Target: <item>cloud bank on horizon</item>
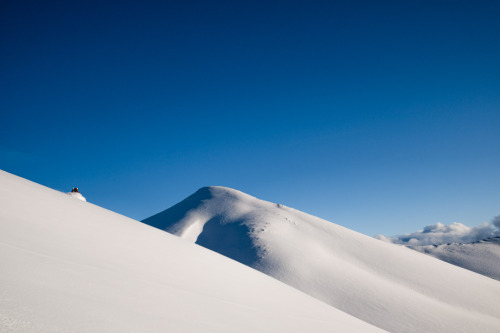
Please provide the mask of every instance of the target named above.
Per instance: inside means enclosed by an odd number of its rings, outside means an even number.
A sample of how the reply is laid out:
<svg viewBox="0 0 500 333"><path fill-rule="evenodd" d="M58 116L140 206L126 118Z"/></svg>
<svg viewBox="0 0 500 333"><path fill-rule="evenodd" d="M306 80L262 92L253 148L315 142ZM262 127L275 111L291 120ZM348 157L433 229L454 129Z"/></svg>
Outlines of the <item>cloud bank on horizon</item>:
<svg viewBox="0 0 500 333"><path fill-rule="evenodd" d="M470 227L458 222L455 222L449 225L445 225L439 222L433 225L429 225L418 231L408 234L398 235L390 237L380 234L375 236L377 239L396 244L411 246L437 245L449 243L470 243L482 240L491 237L500 236L500 214L492 219L491 223L485 222L477 226Z"/></svg>

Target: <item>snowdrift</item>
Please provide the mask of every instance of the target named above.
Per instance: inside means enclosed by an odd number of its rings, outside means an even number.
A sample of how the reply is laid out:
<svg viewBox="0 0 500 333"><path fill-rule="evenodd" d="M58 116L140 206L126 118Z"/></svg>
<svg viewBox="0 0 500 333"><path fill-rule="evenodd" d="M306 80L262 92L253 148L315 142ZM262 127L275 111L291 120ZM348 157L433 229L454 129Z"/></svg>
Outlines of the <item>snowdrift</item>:
<svg viewBox="0 0 500 333"><path fill-rule="evenodd" d="M421 252L449 263L478 273L500 281L500 237L493 237L478 242L470 243L454 243L437 245L421 246L407 246L411 249Z"/></svg>
<svg viewBox="0 0 500 333"><path fill-rule="evenodd" d="M144 222L198 244L259 270L341 310L388 331L405 333L414 332L438 333L449 332L500 332L500 284L494 280L400 246L383 242L288 207L260 200L238 191L222 187L206 187L174 206L143 221Z"/></svg>
<svg viewBox="0 0 500 333"><path fill-rule="evenodd" d="M383 331L344 313L265 275L208 250L136 221L4 172L0 170L0 332L232 332L381 332Z"/></svg>

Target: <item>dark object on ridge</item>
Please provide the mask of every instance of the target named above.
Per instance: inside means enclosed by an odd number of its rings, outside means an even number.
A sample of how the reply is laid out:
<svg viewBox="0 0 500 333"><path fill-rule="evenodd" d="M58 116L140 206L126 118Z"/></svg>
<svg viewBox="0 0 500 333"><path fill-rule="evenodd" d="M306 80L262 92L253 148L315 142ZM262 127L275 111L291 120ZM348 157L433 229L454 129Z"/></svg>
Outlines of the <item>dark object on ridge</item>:
<svg viewBox="0 0 500 333"><path fill-rule="evenodd" d="M74 187L71 192L74 193L80 193L77 187Z"/></svg>

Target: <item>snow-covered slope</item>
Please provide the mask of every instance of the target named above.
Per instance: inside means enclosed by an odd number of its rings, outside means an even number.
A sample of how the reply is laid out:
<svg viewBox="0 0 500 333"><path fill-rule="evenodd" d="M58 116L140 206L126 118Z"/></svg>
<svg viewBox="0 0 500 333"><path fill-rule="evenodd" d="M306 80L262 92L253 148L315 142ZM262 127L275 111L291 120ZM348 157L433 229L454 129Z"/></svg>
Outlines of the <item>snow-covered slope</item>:
<svg viewBox="0 0 500 333"><path fill-rule="evenodd" d="M260 200L238 191L222 187L207 187L200 190L175 206L149 218L144 222L216 251L268 274L331 305L388 331L405 333L416 332L436 333L453 332L500 332L500 286L499 282L400 246L383 242L288 207Z"/></svg>
<svg viewBox="0 0 500 333"><path fill-rule="evenodd" d="M136 221L4 172L0 170L0 332L136 332L380 332L382 331L258 272L217 254Z"/></svg>
<svg viewBox="0 0 500 333"><path fill-rule="evenodd" d="M437 245L421 246L408 246L409 248L429 255L455 265L478 273L500 281L500 237L493 237L478 242L470 243L454 243Z"/></svg>

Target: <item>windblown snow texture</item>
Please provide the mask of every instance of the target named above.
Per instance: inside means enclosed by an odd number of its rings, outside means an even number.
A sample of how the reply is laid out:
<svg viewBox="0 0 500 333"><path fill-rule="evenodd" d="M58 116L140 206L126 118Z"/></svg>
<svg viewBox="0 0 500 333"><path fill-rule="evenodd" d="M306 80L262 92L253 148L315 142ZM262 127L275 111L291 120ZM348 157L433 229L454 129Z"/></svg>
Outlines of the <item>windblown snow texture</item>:
<svg viewBox="0 0 500 333"><path fill-rule="evenodd" d="M257 199L238 191L222 187L209 187L201 189L185 200L167 210L148 218L144 222L216 251L257 269L356 317L391 332L412 333L498 332L500 327L500 284L494 280L400 246L380 241L294 209Z"/></svg>
<svg viewBox="0 0 500 333"><path fill-rule="evenodd" d="M384 332L379 329L344 313L254 270L212 252L136 221L4 172L0 170L0 332L30 333L97 332L104 333L153 332Z"/></svg>

